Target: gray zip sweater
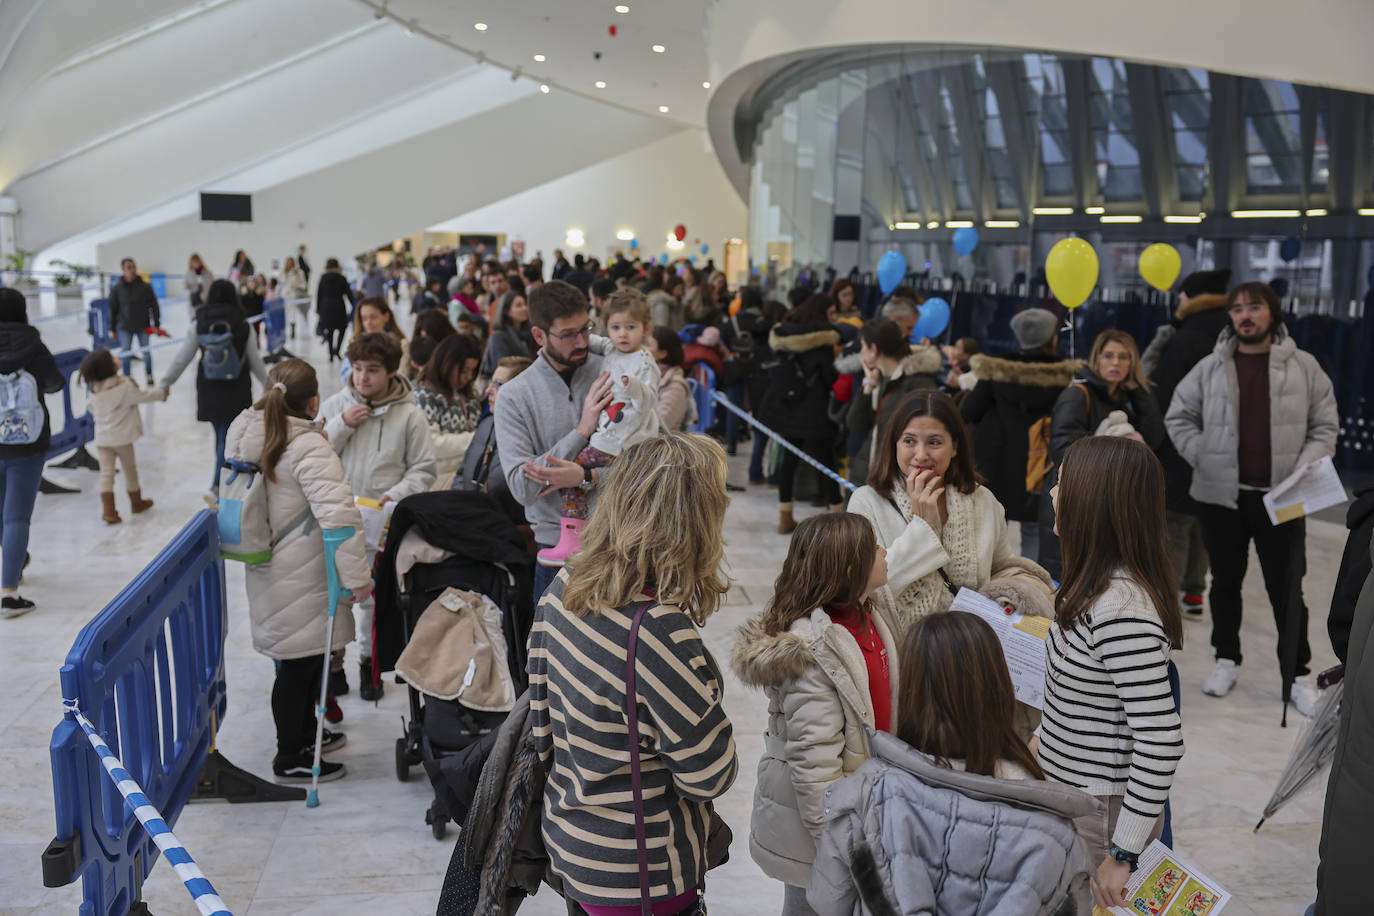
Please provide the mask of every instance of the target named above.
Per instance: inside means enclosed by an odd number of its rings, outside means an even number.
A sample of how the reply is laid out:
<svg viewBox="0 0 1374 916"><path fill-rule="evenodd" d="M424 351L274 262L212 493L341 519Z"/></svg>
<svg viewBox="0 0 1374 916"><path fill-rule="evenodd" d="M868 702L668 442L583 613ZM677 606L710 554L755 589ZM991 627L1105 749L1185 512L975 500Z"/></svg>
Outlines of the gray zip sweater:
<svg viewBox="0 0 1374 916"><path fill-rule="evenodd" d="M557 490L540 499L541 485L525 477L522 466L530 460L543 464L546 455L573 461L589 442L576 431L585 398L602 368L602 357L594 353L574 373L570 388L541 352L530 367L501 388L494 412L498 452L511 494L524 507L538 544L548 547L559 541L562 500Z"/></svg>

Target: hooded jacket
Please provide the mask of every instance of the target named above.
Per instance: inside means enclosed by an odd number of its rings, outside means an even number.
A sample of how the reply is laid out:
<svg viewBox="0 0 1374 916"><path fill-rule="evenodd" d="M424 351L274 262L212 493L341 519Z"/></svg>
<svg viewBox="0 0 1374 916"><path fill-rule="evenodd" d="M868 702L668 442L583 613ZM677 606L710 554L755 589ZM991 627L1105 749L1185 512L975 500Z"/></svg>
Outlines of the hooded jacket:
<svg viewBox="0 0 1374 916"><path fill-rule="evenodd" d="M87 406L94 418L95 428L94 444L98 447L117 448L134 443L143 433L139 404L162 401L163 395L160 389L142 389L129 377L117 374L93 384Z"/></svg>
<svg viewBox="0 0 1374 916"><path fill-rule="evenodd" d="M432 488L436 478L436 467L426 417L414 400L411 382L396 374L392 379L386 394L370 403L356 391L350 378L346 387L321 403L320 413L330 443L340 458L346 477L356 496L376 499L384 495L395 501ZM348 427L342 416L345 410L357 404L368 404L372 409L371 416L355 428Z"/></svg>
<svg viewBox="0 0 1374 916"><path fill-rule="evenodd" d="M283 534L267 564L246 566L245 579L253 644L256 651L275 659L303 658L322 654L326 631L329 593L321 529L352 528L355 533L337 548L336 562L341 585L348 590L365 586L372 580L365 554L362 520L338 459L315 422L289 416L286 449L275 467L276 482L266 481L269 524L274 533L285 529L308 505L311 518ZM250 407L231 424L226 443L226 457L256 463L261 460L265 439L264 412ZM331 649L342 650L353 637L352 598L346 593L336 612Z"/></svg>
<svg viewBox="0 0 1374 916"><path fill-rule="evenodd" d="M869 757L868 729L874 727L874 713L864 656L853 636L820 608L779 634L768 634L757 617L739 629L732 664L743 683L763 689L768 702L768 727L756 782L750 834L750 854L766 874L791 886L806 887L826 814L825 789L856 770ZM898 693L897 638L888 592L883 588L871 617L890 660L892 708L896 710Z"/></svg>
<svg viewBox="0 0 1374 916"><path fill-rule="evenodd" d="M829 439L835 431L827 415L830 389L836 377L833 361L841 336L830 327L820 328L783 322L775 326L769 334L769 346L775 358L761 406L762 421L780 435L796 444L802 440Z"/></svg>
<svg viewBox="0 0 1374 916"><path fill-rule="evenodd" d="M1179 306L1173 326L1176 330L1159 349L1157 363L1148 373L1161 414L1167 413L1175 389L1191 369L1214 350L1219 334L1230 325L1226 308L1227 296L1218 294L1205 294L1190 298ZM1180 456L1167 436L1158 452L1165 472L1167 508L1174 511L1195 514L1198 507L1189 495L1193 471Z"/></svg>
<svg viewBox="0 0 1374 916"><path fill-rule="evenodd" d="M890 377L882 377L876 389L866 394L859 390L850 399L845 421L849 432L863 437L862 444L851 460L848 479L859 485L866 483L877 440L882 436L890 419L905 395L918 389L937 388L936 374L941 367L941 354L934 345L918 345L911 346L911 353L900 361L897 371Z"/></svg>
<svg viewBox="0 0 1374 916"><path fill-rule="evenodd" d="M1001 358L978 354L970 358L970 368L979 380L959 408L964 421L973 426L973 444L977 469L986 479L987 485L1004 507L1008 519L1023 522L1037 520L1040 495L1027 492L1025 482L1029 448L1029 430L1033 424L1049 415L1059 395L1072 380L1081 363L1051 355L1016 353Z"/></svg>
<svg viewBox="0 0 1374 916"><path fill-rule="evenodd" d="M22 370L32 374L41 394L51 394L63 390L67 381L59 370L52 354L43 343L37 329L24 322L0 322L0 374L11 374ZM22 458L46 453L50 445L51 431L50 416L44 399L40 399L44 414L44 425L39 437L34 443L7 445L0 445L0 459Z"/></svg>
<svg viewBox="0 0 1374 916"><path fill-rule="evenodd" d="M937 766L912 747L886 733L871 733L872 758L826 794L827 821L808 888L807 900L820 916L858 916L980 913L992 916L1088 916L1093 910L1089 881L1093 868L1074 830L1073 819L1095 813L1098 801L1077 789L1041 780L1000 779Z"/></svg>
<svg viewBox="0 0 1374 916"><path fill-rule="evenodd" d="M1234 359L1238 341L1234 331L1227 329L1222 332L1212 353L1200 361L1176 387L1165 421L1174 447L1194 471L1190 494L1198 502L1236 508L1239 490L1238 445L1238 385ZM1339 428L1337 405L1331 383L1313 355L1299 349L1281 327L1273 338L1269 355L1269 409L1272 486L1287 478L1297 467L1334 454Z"/></svg>

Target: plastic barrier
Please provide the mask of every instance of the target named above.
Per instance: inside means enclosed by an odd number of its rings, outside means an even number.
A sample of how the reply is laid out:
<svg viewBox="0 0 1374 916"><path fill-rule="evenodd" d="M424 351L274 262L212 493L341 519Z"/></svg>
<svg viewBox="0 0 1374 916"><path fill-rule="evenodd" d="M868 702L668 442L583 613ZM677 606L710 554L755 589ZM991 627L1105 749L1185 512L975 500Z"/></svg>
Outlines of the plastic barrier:
<svg viewBox="0 0 1374 916"><path fill-rule="evenodd" d="M716 377L712 369L703 363L697 363L693 368L689 380L689 387L697 409L698 419L696 424L690 425L689 431L696 433L703 433L713 427L715 422L715 403L713 399Z"/></svg>
<svg viewBox="0 0 1374 916"><path fill-rule="evenodd" d="M72 403L72 392L73 378L83 361L92 351L85 349L75 349L54 354L58 369L67 381L62 393L64 416L63 424L60 430L53 429L47 456L49 460L70 451L80 448L94 438L94 420L88 411L78 417L74 414Z"/></svg>
<svg viewBox="0 0 1374 916"><path fill-rule="evenodd" d="M215 730L226 709L224 642L227 626L224 575L215 513L203 510L80 632L59 673L63 697L81 709L171 827L191 798L227 798L230 802L304 799L304 790L272 786L236 769L214 751ZM110 779L79 723L68 713L54 731L50 746L57 833L42 857L44 886L61 887L82 878L84 895L82 914L117 916L139 908L142 885L160 850Z"/></svg>

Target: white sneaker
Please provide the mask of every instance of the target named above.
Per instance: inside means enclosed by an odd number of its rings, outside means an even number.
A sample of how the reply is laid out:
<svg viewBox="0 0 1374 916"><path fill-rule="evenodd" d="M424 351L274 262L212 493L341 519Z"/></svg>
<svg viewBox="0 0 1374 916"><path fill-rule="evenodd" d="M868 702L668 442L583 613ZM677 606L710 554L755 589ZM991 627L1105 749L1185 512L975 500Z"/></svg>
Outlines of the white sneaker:
<svg viewBox="0 0 1374 916"><path fill-rule="evenodd" d="M1232 690L1238 679L1238 665L1234 661L1227 659L1217 659L1213 669L1206 679L1202 689L1204 694L1217 697L1224 697Z"/></svg>
<svg viewBox="0 0 1374 916"><path fill-rule="evenodd" d="M1315 714L1320 694L1316 686L1314 676L1310 674L1295 678L1292 688L1291 699L1295 709L1305 717L1312 718Z"/></svg>

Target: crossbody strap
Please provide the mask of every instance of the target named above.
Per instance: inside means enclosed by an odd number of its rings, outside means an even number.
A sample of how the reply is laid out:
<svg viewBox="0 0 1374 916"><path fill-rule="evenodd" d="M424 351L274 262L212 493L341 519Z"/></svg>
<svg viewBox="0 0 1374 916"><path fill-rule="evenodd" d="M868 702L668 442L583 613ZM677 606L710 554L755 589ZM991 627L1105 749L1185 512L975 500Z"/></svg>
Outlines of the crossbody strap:
<svg viewBox="0 0 1374 916"><path fill-rule="evenodd" d="M647 841L643 797L637 709L636 664L638 633L643 616L649 606L650 602L641 602L634 614L629 631L627 644L626 679L626 710L629 734L630 763L641 901L642 916L652 916L647 851Z"/></svg>

